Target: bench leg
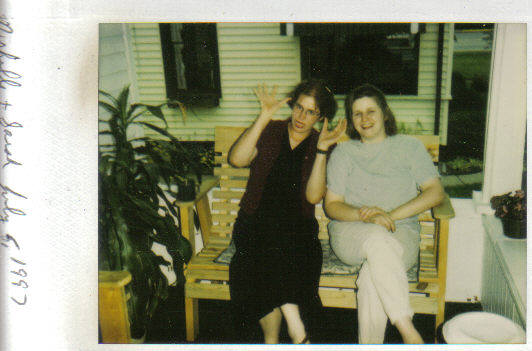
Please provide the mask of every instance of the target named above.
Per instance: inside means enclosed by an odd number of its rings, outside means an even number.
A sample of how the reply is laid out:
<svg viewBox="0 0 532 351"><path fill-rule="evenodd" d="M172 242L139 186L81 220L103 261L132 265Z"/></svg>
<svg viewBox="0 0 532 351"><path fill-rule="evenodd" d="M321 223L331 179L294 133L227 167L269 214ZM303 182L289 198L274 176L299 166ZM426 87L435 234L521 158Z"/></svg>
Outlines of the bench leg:
<svg viewBox="0 0 532 351"><path fill-rule="evenodd" d="M193 342L196 338L198 334L199 328L198 302L198 299L190 298L185 298L185 303L186 325L186 341Z"/></svg>

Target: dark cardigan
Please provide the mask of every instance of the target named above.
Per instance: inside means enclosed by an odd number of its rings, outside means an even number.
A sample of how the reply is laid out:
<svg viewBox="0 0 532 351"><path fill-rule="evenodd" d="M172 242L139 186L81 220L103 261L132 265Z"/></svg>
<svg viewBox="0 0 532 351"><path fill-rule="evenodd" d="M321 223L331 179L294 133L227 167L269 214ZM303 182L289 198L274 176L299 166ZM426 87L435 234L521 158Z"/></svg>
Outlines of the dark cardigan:
<svg viewBox="0 0 532 351"><path fill-rule="evenodd" d="M240 203L241 210L251 216L259 206L264 186L271 169L280 152L282 138L288 133L288 127L289 119L281 121L277 120L271 120L262 133L257 143L257 155L250 165L250 174L245 193ZM310 176L316 155L316 151L319 134L316 130L312 129L310 136L310 141L305 152L305 156L302 167L301 190L301 196L302 212L306 218L314 217L314 205L307 201L305 194L306 185Z"/></svg>

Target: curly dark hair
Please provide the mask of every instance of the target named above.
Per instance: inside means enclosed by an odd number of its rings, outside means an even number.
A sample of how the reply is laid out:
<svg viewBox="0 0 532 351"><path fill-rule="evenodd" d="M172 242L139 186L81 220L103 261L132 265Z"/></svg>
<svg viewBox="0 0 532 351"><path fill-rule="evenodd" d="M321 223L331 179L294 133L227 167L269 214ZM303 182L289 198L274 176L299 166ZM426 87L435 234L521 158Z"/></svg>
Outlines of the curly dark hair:
<svg viewBox="0 0 532 351"><path fill-rule="evenodd" d="M288 95L291 99L288 104L292 110L292 108L300 95L305 95L313 97L319 110L320 117L324 117L331 121L334 117L337 111L337 104L334 95L323 80L317 79L309 79L298 84Z"/></svg>
<svg viewBox="0 0 532 351"><path fill-rule="evenodd" d="M359 140L361 138L359 133L355 129L352 117L353 112L352 109L353 103L358 99L365 97L373 98L382 111L384 116L384 126L386 135L389 136L397 134L397 127L395 117L388 104L387 103L385 96L378 88L370 84L364 84L355 88L346 96L345 103L345 113L347 121L347 126L346 133L350 138Z"/></svg>

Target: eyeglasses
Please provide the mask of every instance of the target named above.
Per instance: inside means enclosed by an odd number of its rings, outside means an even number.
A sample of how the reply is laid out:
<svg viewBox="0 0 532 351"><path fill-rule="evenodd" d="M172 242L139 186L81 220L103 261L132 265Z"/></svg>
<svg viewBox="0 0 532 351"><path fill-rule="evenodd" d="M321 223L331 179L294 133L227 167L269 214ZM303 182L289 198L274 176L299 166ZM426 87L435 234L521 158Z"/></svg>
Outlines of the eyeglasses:
<svg viewBox="0 0 532 351"><path fill-rule="evenodd" d="M304 113L306 117L319 117L320 115L320 113L315 110L309 109L304 109L299 103L295 103L293 107L294 110L299 113L303 112Z"/></svg>

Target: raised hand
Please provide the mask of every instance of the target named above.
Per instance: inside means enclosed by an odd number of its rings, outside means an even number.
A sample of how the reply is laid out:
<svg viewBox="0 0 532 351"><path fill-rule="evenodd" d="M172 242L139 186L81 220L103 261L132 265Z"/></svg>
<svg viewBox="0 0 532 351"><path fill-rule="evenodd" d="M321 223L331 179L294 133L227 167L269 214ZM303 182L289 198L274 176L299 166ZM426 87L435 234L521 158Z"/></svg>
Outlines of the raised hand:
<svg viewBox="0 0 532 351"><path fill-rule="evenodd" d="M268 88L264 83L259 85L253 90L255 94L259 100L261 108L260 116L263 118L271 119L276 112L284 105L291 99L288 97L281 100L277 100L276 95L277 90L277 86L274 86L270 92Z"/></svg>
<svg viewBox="0 0 532 351"><path fill-rule="evenodd" d="M328 148L339 140L346 129L347 121L343 118L332 131L328 131L328 120L325 118L319 137L317 145L318 149L323 150L328 150Z"/></svg>

